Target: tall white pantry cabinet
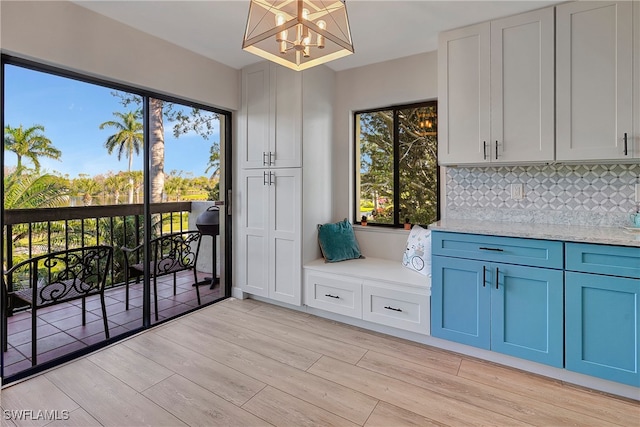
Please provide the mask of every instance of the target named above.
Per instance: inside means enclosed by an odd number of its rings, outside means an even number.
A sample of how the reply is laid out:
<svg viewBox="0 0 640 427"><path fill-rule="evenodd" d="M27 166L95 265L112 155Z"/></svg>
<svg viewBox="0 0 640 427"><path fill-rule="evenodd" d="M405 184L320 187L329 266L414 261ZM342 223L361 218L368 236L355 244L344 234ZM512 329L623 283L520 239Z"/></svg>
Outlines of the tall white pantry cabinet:
<svg viewBox="0 0 640 427"><path fill-rule="evenodd" d="M316 239L317 224L330 219L330 177L328 173L331 152L333 72L324 66L299 73L266 61L242 69L242 104L238 115L237 176L234 187L236 247L234 251L234 287L242 292L294 305L300 305L302 301L302 263L320 257Z"/></svg>

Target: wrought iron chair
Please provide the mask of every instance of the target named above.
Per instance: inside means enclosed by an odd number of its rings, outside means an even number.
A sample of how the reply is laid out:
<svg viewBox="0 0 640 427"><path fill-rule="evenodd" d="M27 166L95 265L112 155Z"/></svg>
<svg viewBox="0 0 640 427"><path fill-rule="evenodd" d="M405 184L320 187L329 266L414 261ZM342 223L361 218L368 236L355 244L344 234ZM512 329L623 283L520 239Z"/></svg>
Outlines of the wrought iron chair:
<svg viewBox="0 0 640 427"><path fill-rule="evenodd" d="M103 245L86 247L54 252L34 257L21 262L13 266L4 273L4 285L6 289L6 299L3 303L5 309L9 303L14 308L17 302L25 303L31 307L32 329L32 366L37 365L37 309L75 300L82 299L82 324L86 325L86 297L96 295L100 296L105 335L109 340L109 333L104 295L108 271L111 267L113 255L113 247ZM3 333L2 342L4 351L8 350L8 310L3 310Z"/></svg>
<svg viewBox="0 0 640 427"><path fill-rule="evenodd" d="M182 231L161 236L150 240L150 249L151 259L148 264L150 275L153 280L155 320L158 321L158 305L157 278L171 274L173 275L173 294L176 295L176 273L187 270L192 269L194 276L194 284L198 284L196 266L201 240L201 235L199 231ZM135 278L137 282L144 273L144 243L133 248L122 247L125 263L125 293L126 309L129 310L129 293L130 279ZM198 304L201 304L199 288L195 286Z"/></svg>

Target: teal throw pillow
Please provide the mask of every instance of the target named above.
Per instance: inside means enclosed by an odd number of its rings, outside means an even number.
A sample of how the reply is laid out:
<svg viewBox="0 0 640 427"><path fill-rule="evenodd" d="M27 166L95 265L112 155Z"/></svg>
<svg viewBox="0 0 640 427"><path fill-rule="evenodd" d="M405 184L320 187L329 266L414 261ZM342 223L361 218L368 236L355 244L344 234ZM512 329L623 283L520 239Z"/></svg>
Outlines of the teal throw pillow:
<svg viewBox="0 0 640 427"><path fill-rule="evenodd" d="M358 258L362 257L358 243L356 239L352 225L346 218L345 220L335 223L331 223L318 225L318 240L325 262L335 262Z"/></svg>

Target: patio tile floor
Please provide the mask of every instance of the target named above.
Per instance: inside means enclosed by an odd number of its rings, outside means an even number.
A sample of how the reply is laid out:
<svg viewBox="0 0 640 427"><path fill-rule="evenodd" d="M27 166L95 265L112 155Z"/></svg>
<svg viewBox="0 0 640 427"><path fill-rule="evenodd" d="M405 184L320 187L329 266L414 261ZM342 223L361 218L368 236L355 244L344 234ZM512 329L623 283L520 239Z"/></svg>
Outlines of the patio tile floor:
<svg viewBox="0 0 640 427"><path fill-rule="evenodd" d="M52 360L101 341L105 339L100 300L97 295L87 299L86 325L82 326L81 313L81 300L44 308L37 311L37 339L38 363ZM105 300L110 336L114 337L138 328L142 325L142 283L131 283L130 288L130 309L125 311L125 287L112 288L105 291ZM19 312L8 319L8 351L4 353L4 375L9 376L31 367L31 310ZM158 278L158 294L159 320L175 316L198 306L195 289L193 285L193 272L186 271L178 274L176 296L173 295L173 277L169 276ZM202 304L208 303L221 297L220 285L212 290L207 283L199 286ZM151 322L155 323L153 293L151 294ZM208 274L198 272L198 280L203 280Z"/></svg>

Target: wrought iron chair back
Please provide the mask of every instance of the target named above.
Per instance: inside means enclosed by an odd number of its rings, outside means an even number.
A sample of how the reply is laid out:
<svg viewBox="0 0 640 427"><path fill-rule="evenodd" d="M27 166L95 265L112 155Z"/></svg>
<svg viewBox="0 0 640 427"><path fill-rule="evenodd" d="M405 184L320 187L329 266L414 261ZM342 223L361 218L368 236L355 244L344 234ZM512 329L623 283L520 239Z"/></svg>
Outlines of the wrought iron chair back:
<svg viewBox="0 0 640 427"><path fill-rule="evenodd" d="M201 241L201 235L199 231L182 231L161 236L150 240L150 250L151 258L148 262L149 273L153 279L155 312L155 317L158 321L157 277L173 274L173 293L176 294L176 272L192 269L194 274L194 284L197 283L196 265ZM145 262L144 257L144 243L133 248L122 247L125 257L125 272L126 294L125 298L127 311L129 308L129 287L131 279L141 277L144 273ZM201 304L199 289L196 285L197 304Z"/></svg>
<svg viewBox="0 0 640 427"><path fill-rule="evenodd" d="M25 303L31 307L32 317L32 365L37 364L37 340L36 315L37 309L78 299L82 299L82 324L86 325L86 297L93 295L100 295L105 333L107 340L109 335L104 296L104 291L108 274L111 267L113 256L113 247L104 245L97 245L54 252L33 257L18 263L5 272L3 281L7 291L7 304L14 308L17 302ZM7 351L7 320L8 310L4 310L3 347Z"/></svg>

